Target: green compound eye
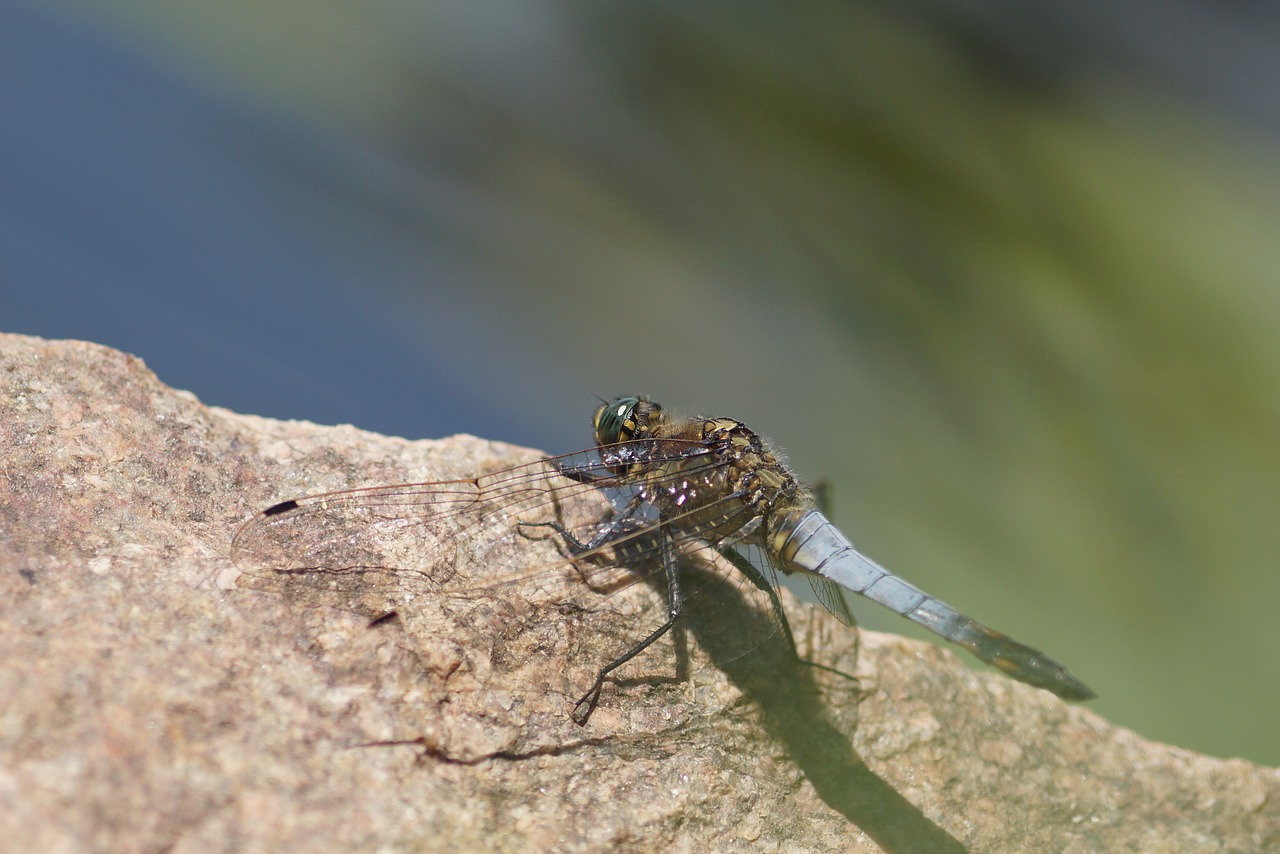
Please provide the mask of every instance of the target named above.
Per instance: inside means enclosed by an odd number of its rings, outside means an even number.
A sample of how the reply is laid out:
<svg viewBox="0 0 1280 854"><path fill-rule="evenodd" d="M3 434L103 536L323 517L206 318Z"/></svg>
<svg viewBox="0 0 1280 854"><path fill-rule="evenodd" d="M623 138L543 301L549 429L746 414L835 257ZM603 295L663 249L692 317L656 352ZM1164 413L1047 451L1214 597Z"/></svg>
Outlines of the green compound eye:
<svg viewBox="0 0 1280 854"><path fill-rule="evenodd" d="M597 445L610 445L631 438L635 425L632 417L636 406L641 402L638 397L623 397L603 405L597 409L594 418L594 425Z"/></svg>

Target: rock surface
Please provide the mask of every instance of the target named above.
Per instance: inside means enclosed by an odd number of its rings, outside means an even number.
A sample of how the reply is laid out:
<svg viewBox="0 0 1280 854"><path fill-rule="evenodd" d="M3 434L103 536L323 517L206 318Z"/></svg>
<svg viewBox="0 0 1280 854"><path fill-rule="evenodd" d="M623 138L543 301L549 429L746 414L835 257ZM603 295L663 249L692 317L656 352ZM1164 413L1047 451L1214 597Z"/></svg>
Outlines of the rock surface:
<svg viewBox="0 0 1280 854"><path fill-rule="evenodd" d="M885 635L849 630L787 599L798 643L859 681L791 664L775 642L746 658L727 656L705 624L687 631L683 658L660 648L637 659L583 728L568 713L595 666L640 630L619 613L612 620L495 595L454 609L371 576L358 591L338 590L332 603L264 589L230 559L232 536L246 517L280 499L324 490L471 475L537 459L535 452L467 437L413 442L342 428L277 422L203 406L193 395L166 387L135 357L92 344L0 335L0 763L0 832L9 850L231 850L1097 851L1280 851L1280 771L1152 743L1050 695L992 674L971 672L949 650ZM638 584L610 598L620 612L648 607L655 593ZM730 602L716 618L749 632L759 612ZM675 679L675 660L689 661L690 679ZM398 616L373 623L380 607Z"/></svg>

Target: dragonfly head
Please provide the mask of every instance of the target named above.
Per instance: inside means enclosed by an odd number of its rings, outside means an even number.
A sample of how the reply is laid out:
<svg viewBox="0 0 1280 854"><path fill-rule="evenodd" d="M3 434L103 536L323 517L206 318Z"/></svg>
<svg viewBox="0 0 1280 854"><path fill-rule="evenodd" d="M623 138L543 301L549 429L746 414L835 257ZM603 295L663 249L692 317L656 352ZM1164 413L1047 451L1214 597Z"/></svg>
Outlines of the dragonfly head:
<svg viewBox="0 0 1280 854"><path fill-rule="evenodd" d="M662 410L660 405L644 397L621 397L599 407L595 412L593 423L596 441L599 446L606 446L637 439L647 438L650 432L651 424L656 422Z"/></svg>

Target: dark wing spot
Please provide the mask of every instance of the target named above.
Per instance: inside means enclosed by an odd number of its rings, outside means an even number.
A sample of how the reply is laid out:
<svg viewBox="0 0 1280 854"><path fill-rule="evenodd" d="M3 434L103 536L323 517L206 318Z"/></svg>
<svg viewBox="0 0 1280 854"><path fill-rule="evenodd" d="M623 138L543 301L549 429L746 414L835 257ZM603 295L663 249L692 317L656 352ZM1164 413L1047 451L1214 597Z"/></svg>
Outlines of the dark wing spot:
<svg viewBox="0 0 1280 854"><path fill-rule="evenodd" d="M272 516L282 514L298 508L298 502L295 500L287 500L268 507L268 508L261 512L263 516Z"/></svg>

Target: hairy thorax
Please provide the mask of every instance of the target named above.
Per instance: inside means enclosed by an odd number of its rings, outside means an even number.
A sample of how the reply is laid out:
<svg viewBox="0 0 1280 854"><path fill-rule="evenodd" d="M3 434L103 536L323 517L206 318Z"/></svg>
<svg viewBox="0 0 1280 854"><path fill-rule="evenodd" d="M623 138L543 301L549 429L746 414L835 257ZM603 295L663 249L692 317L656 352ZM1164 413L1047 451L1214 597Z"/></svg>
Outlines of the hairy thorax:
<svg viewBox="0 0 1280 854"><path fill-rule="evenodd" d="M668 518L680 517L682 529L702 532L709 536L742 541L756 534L761 522L776 510L808 502L808 496L791 473L763 439L735 419L690 419L650 426L651 439L698 443L707 449L704 454L643 467L643 471L633 473L641 483L642 496Z"/></svg>

